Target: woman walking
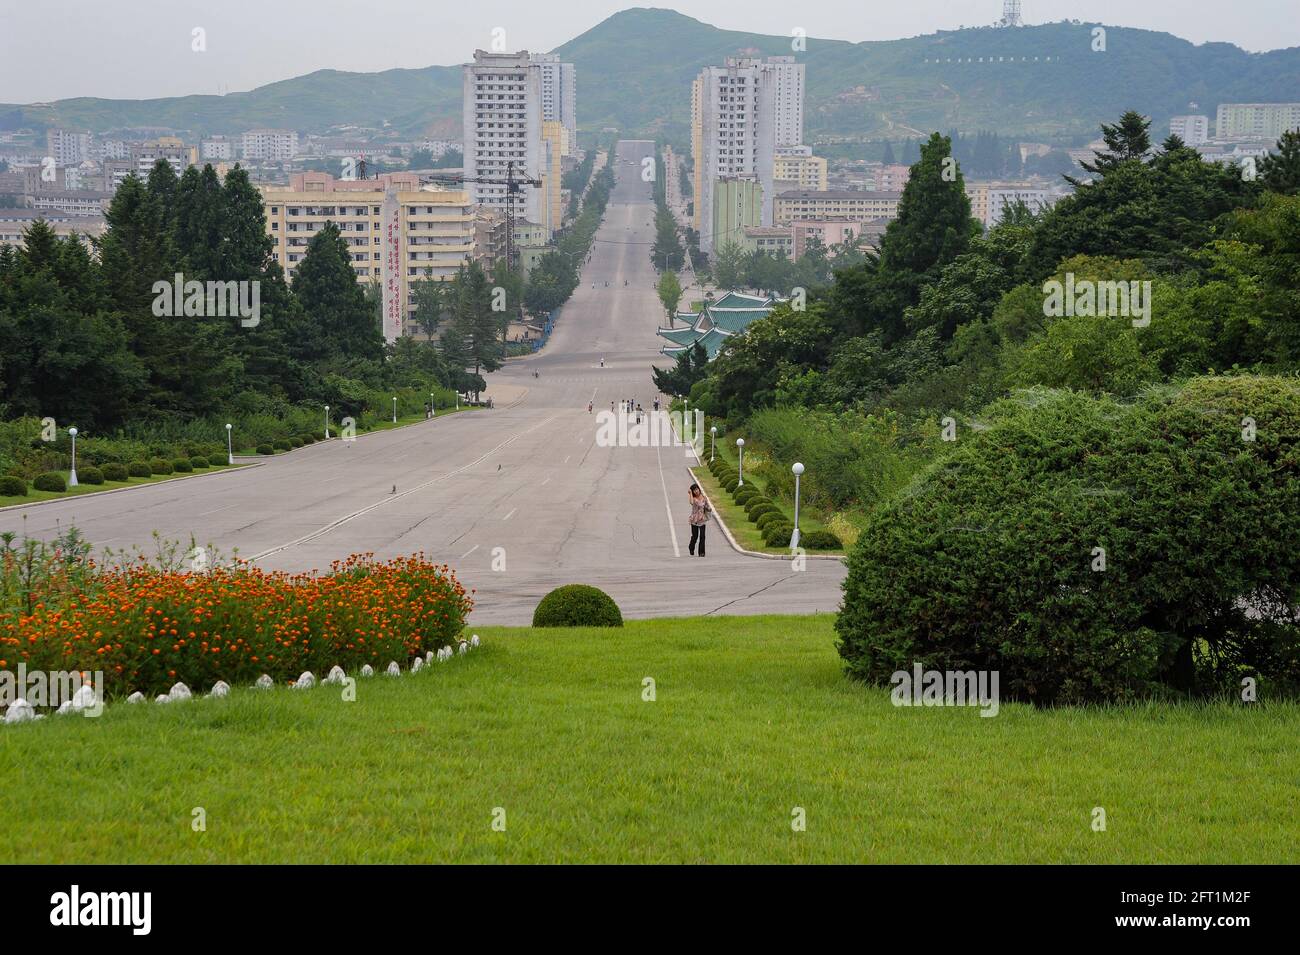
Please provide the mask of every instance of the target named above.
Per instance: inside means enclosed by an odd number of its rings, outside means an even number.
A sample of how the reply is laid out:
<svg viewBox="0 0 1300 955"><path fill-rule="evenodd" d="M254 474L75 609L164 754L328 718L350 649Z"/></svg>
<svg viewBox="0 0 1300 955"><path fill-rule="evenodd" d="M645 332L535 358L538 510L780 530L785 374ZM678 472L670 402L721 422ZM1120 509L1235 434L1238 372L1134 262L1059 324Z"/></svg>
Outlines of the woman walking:
<svg viewBox="0 0 1300 955"><path fill-rule="evenodd" d="M696 553L696 547L698 539L698 556L705 557L705 540L706 528L711 509L701 489L698 484L694 483L689 488L689 497L691 508L689 522L691 529L691 538L688 550L693 557Z"/></svg>

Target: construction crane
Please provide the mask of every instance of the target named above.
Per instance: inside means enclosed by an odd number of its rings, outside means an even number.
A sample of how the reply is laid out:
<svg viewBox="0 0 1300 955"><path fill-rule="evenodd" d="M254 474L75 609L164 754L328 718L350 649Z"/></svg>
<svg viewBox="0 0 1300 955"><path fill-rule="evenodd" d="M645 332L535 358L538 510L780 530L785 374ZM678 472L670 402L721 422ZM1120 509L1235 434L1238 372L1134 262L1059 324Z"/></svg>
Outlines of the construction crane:
<svg viewBox="0 0 1300 955"><path fill-rule="evenodd" d="M513 270L514 266L514 250L515 218L514 207L516 194L522 192L522 187L528 185L538 189L542 184L542 180L522 175L516 175L514 162L508 162L505 179L482 177L472 177L454 174L422 176L420 180L421 184L454 183L470 183L506 186L506 257L507 268Z"/></svg>

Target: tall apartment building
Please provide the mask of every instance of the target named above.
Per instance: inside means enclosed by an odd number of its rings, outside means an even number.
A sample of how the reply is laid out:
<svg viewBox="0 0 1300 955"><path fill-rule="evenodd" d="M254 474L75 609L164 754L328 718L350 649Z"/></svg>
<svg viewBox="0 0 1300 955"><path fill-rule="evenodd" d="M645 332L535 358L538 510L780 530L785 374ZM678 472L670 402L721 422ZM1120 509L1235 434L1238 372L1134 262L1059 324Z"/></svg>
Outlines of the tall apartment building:
<svg viewBox="0 0 1300 955"><path fill-rule="evenodd" d="M232 161L237 158L235 142L225 136L215 135L202 140L200 144L200 158L204 161Z"/></svg>
<svg viewBox="0 0 1300 955"><path fill-rule="evenodd" d="M359 284L379 283L383 296L383 324L386 341L419 332L412 323L412 283L424 279L447 281L474 255L475 215L468 194L462 190L440 190L430 186L420 186L418 173L392 173L366 180L337 180L328 173L310 172L291 175L289 186L262 186L268 233L275 242L275 256L290 281L312 238L328 222L336 223L348 247Z"/></svg>
<svg viewBox="0 0 1300 955"><path fill-rule="evenodd" d="M47 155L53 157L58 165L74 165L91 158L91 133L57 128L51 128L46 131Z"/></svg>
<svg viewBox="0 0 1300 955"><path fill-rule="evenodd" d="M147 177L158 159L164 159L171 165L178 176L198 161L197 148L190 146L186 146L181 139L174 137L161 137L155 140L131 144L129 148L129 171L133 172L142 179ZM118 186L125 173L113 177L112 190ZM106 173L110 163L105 162Z"/></svg>
<svg viewBox="0 0 1300 955"><path fill-rule="evenodd" d="M1243 139L1278 140L1285 131L1300 129L1300 103L1226 103L1218 105L1215 133L1217 140Z"/></svg>
<svg viewBox="0 0 1300 955"><path fill-rule="evenodd" d="M729 57L723 67L705 67L692 86L693 142L694 160L699 173L696 194L701 250L709 254L720 241L714 221L714 184L720 180L750 179L760 188L761 222L752 225L771 225L774 188L774 168L777 145L797 145L802 133L803 66L789 57L753 58ZM778 129L783 139L796 138L778 143Z"/></svg>
<svg viewBox="0 0 1300 955"><path fill-rule="evenodd" d="M691 227L698 233L702 233L703 214L702 210L703 204L702 170L703 166L703 107L702 102L704 83L700 76L691 82L691 144L692 166L692 206Z"/></svg>
<svg viewBox="0 0 1300 955"><path fill-rule="evenodd" d="M507 172L512 167L516 177L540 178L544 171L541 93L541 70L526 50L515 53L493 53L476 49L473 62L463 66L463 113L464 175L468 178L484 178L501 181L497 183L466 183L473 203L505 212L507 204ZM523 186L513 199L513 213L537 224L543 220L543 196L538 188Z"/></svg>
<svg viewBox="0 0 1300 955"><path fill-rule="evenodd" d="M241 139L241 156L246 159L280 162L292 160L298 154L299 144L299 137L296 131L277 129L255 129L243 132Z"/></svg>
<svg viewBox="0 0 1300 955"><path fill-rule="evenodd" d="M779 152L774 159L774 180L778 183L790 183L785 188L823 191L828 188L828 164L826 158L800 154L783 154Z"/></svg>
<svg viewBox="0 0 1300 955"><path fill-rule="evenodd" d="M1205 115L1183 115L1172 117L1170 121L1170 134L1178 137L1187 145L1193 147L1205 144L1210 139L1209 118Z"/></svg>
<svg viewBox="0 0 1300 955"><path fill-rule="evenodd" d="M567 132L562 142L564 155L571 155L577 144L576 103L576 70L574 64L561 62L558 54L532 54L531 61L538 67L539 73L542 116L543 121L559 122Z"/></svg>

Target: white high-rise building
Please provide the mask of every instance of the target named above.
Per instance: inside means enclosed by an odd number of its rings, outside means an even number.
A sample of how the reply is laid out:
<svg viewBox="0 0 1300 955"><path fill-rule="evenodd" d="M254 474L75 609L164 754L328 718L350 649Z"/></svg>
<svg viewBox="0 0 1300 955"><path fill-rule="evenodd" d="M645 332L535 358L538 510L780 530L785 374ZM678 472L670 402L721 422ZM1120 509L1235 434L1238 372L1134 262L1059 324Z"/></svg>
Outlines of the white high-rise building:
<svg viewBox="0 0 1300 955"><path fill-rule="evenodd" d="M299 137L296 131L274 129L257 129L244 132L241 138L241 154L243 158L270 161L290 161L297 155L299 146Z"/></svg>
<svg viewBox="0 0 1300 955"><path fill-rule="evenodd" d="M540 72L541 102L543 120L560 122L568 132L569 142L576 146L577 139L576 112L576 72L574 64L561 62L558 54L532 54L531 61L538 66Z"/></svg>
<svg viewBox="0 0 1300 955"><path fill-rule="evenodd" d="M504 212L507 204L507 171L512 165L515 177L540 178L543 172L542 141L541 70L526 50L515 53L497 53L475 50L474 62L463 66L463 114L464 174L466 178L486 178L501 181L490 184L467 181L466 186L475 204ZM543 222L541 189L525 185L516 194L513 207L515 215L536 223Z"/></svg>
<svg viewBox="0 0 1300 955"><path fill-rule="evenodd" d="M58 165L75 165L91 157L91 133L57 128L51 128L46 130L47 144L47 155L52 156Z"/></svg>
<svg viewBox="0 0 1300 955"><path fill-rule="evenodd" d="M1172 117L1170 121L1170 134L1177 136L1188 146L1193 147L1207 143L1209 139L1209 118L1205 115L1183 115Z"/></svg>
<svg viewBox="0 0 1300 955"><path fill-rule="evenodd" d="M699 75L693 87L693 119L698 125L692 135L699 180L697 203L701 250L708 253L734 236L715 235L714 185L720 180L754 181L761 188L760 222L744 224L771 226L774 191L774 159L778 147L801 145L804 66L785 56L762 60L755 58L728 58L724 67L706 67Z"/></svg>

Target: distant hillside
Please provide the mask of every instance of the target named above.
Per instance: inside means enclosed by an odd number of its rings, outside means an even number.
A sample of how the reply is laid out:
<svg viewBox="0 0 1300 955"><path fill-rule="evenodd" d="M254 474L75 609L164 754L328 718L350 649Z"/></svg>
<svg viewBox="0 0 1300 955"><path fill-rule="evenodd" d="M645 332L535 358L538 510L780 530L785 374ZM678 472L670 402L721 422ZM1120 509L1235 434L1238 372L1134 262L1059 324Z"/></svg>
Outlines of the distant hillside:
<svg viewBox="0 0 1300 955"><path fill-rule="evenodd" d="M1166 33L1107 26L1106 52L1093 52L1092 24L1060 23L1011 29L973 28L899 40L857 43L810 38L797 58L807 64L806 136L904 137L932 131L995 129L1005 134L1041 137L1095 133L1098 124L1134 107L1160 123L1194 103L1212 117L1219 101L1300 101L1300 48L1253 54L1226 43L1196 45ZM405 135L459 136L461 82L459 65L366 74L327 70L227 96L194 96L138 101L79 98L38 105L0 105L2 125L63 125L98 130L138 126L166 126L199 134L234 133L261 125L320 132L337 125L389 126ZM792 54L790 38L721 30L670 10L638 8L618 13L557 49L577 66L579 123L584 130L612 126L629 133L666 133L680 139L689 121L689 83L701 67L740 53Z"/></svg>

